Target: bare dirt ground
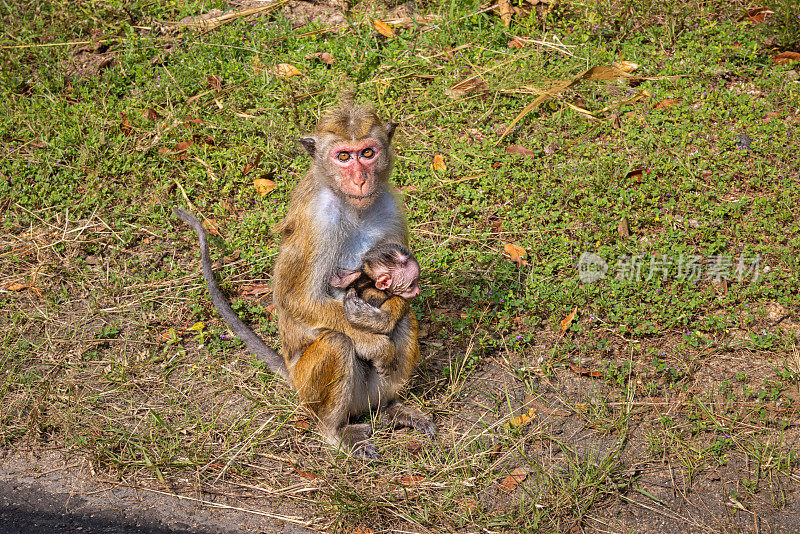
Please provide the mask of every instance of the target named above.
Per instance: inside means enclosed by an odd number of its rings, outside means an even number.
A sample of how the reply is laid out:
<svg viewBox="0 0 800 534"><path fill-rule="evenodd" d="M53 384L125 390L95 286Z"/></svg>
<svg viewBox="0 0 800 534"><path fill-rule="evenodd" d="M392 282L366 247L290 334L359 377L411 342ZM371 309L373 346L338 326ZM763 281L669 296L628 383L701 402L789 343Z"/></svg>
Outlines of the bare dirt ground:
<svg viewBox="0 0 800 534"><path fill-rule="evenodd" d="M240 533L300 533L313 531L301 525L305 520L290 514L298 513L284 503L274 503L260 499L246 504L225 495L205 494L172 494L152 488L131 486L91 474L84 460L51 450L27 451L4 449L0 466L0 518L3 533L62 533L78 531L92 533L201 533L205 534Z"/></svg>

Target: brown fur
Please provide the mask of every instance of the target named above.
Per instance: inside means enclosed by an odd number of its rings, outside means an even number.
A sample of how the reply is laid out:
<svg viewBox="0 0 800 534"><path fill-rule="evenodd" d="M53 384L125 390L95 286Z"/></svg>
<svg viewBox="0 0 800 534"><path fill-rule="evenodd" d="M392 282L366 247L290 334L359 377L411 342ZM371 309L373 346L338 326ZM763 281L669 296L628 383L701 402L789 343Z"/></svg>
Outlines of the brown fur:
<svg viewBox="0 0 800 534"><path fill-rule="evenodd" d="M397 328L388 336L364 331L354 326L345 315L342 301L332 296L329 281L332 273L346 254L356 254L374 244L358 242L358 229L365 225L381 234L376 238L407 245L407 228L404 215L386 184L394 161L389 143L394 128L382 123L371 109L344 106L321 119L316 131L303 144L314 159L309 171L294 189L286 219L276 227L282 238L274 274L274 296L282 345L281 352L293 384L304 404L319 418L325 435L332 443L354 449L359 455L374 458L378 455L369 440L369 427L350 424L349 418L370 409L392 406L392 413L412 413L403 421L432 434L434 426L418 411L397 407L397 392L407 381L419 357L415 316L409 309L405 317L406 324L400 333ZM365 137L376 140L383 149L373 168L376 193L366 200L350 201L337 190L334 171L327 160L330 147L341 139L358 141ZM374 366L358 350L375 344L377 336L382 336L381 342L394 344L396 362L388 379L378 377Z"/></svg>
<svg viewBox="0 0 800 534"><path fill-rule="evenodd" d="M363 303L344 314L347 302L331 285L332 274L340 270L352 272L361 265L364 254L380 241L407 246L408 234L405 216L387 183L392 170L393 156L390 144L395 125L382 123L373 110L347 104L322 118L315 132L299 141L314 159L310 169L293 190L287 216L275 229L283 238L274 270L274 300L278 314L278 326L282 343L280 356L270 348L234 313L218 286L211 265L205 230L194 216L177 207L175 213L194 228L200 239L201 263L212 301L226 322L271 369L294 385L303 404L317 416L328 441L369 459L379 457L370 440L371 426L350 423L349 419L371 409L381 409L394 425L412 426L432 436L436 431L432 423L419 411L402 405L397 399L398 392L407 381L419 357L416 316L406 303L387 298L381 305L392 317L380 334L359 327L376 311ZM336 150L351 152L359 166L350 168L349 175L328 160ZM354 176L364 180L358 188L365 193L354 196L340 187L345 177L352 182ZM375 149L375 156L360 156L361 145Z"/></svg>
<svg viewBox="0 0 800 534"><path fill-rule="evenodd" d="M348 113L335 113L322 117L315 131L329 133L351 140L356 140L367 137L374 128L384 125L371 108L351 108Z"/></svg>

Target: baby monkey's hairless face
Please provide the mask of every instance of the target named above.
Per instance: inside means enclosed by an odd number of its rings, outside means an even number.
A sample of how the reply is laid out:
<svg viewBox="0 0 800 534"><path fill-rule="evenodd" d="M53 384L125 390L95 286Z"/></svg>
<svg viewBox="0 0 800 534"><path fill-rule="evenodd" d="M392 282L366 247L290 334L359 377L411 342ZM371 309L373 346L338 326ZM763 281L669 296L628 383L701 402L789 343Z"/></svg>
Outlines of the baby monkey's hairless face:
<svg viewBox="0 0 800 534"><path fill-rule="evenodd" d="M397 296L410 299L419 295L418 281L420 273L420 267L413 255L407 250L394 249L378 258L365 256L363 271L368 277L374 280L376 288Z"/></svg>
<svg viewBox="0 0 800 534"><path fill-rule="evenodd" d="M405 246L395 243L380 243L371 249L364 255L361 269L354 271L343 269L337 269L330 278L330 286L338 288L345 288L352 284L362 276L372 280L376 288L387 293L407 299L413 298L419 295L418 281L420 273L420 267L415 257Z"/></svg>

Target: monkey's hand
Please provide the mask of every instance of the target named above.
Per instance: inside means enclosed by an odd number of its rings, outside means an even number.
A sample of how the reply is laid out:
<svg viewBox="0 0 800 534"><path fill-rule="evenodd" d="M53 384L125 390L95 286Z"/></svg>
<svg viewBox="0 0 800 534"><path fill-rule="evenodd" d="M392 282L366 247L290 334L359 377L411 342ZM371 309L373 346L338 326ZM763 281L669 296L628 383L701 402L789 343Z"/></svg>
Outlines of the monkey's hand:
<svg viewBox="0 0 800 534"><path fill-rule="evenodd" d="M343 304L344 314L347 320L354 326L372 333L389 335L392 331L393 327L390 314L369 304L360 298L356 293L355 289L350 288L347 292L343 300Z"/></svg>

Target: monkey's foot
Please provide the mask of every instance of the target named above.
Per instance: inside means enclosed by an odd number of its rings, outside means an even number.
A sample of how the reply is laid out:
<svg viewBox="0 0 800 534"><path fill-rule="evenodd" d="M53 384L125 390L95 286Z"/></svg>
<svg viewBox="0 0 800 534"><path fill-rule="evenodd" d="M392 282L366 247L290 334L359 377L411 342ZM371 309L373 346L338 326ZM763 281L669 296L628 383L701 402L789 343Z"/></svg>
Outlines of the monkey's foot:
<svg viewBox="0 0 800 534"><path fill-rule="evenodd" d="M384 409L384 415L390 425L397 427L408 427L413 428L425 434L429 437L434 437L436 433L436 428L429 418L417 409L410 407L404 405L398 401L393 401Z"/></svg>
<svg viewBox="0 0 800 534"><path fill-rule="evenodd" d="M357 457L369 460L380 460L380 456L370 438L372 434L372 428L370 424L365 423L361 424L350 424L346 425L342 428L340 438L342 446L350 449L353 455Z"/></svg>

